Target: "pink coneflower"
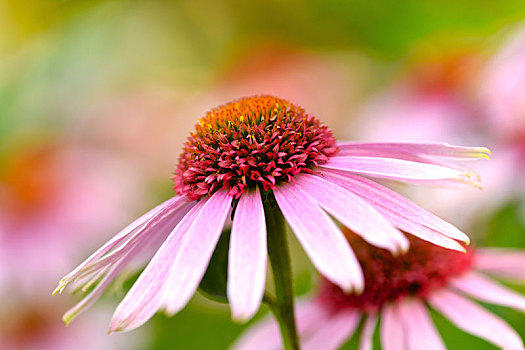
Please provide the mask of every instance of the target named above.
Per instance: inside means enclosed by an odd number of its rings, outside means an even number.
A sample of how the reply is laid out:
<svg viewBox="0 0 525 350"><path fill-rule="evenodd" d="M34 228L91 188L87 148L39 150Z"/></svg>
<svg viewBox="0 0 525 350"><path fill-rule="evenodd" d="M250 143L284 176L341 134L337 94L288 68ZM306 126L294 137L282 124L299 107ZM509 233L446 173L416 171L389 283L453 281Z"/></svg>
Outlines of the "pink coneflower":
<svg viewBox="0 0 525 350"><path fill-rule="evenodd" d="M330 130L302 109L284 100L270 96L242 98L212 110L201 119L185 145L174 178L177 195L144 215L124 229L62 280L56 290L61 292L72 281L87 285L98 284L89 295L64 316L67 322L93 302L132 259L156 251L154 256L115 312L109 331L131 330L146 322L157 310L164 309L171 315L184 307L199 285L228 216L233 216L229 254L227 293L234 319L247 320L257 311L264 292L267 254L266 228L269 211L280 210L315 266L326 278L346 291L363 291L363 275L358 262L343 234L328 213L370 242L395 254L408 249L409 241L397 228L438 245L457 250L464 250L456 240L468 242L468 237L453 226L427 212L396 193L370 180L366 176L426 184L455 183L476 183L476 175L448 166L441 158L466 158L487 157L488 149L459 147L442 144L407 144L337 143Z"/></svg>
<svg viewBox="0 0 525 350"><path fill-rule="evenodd" d="M325 279L322 280L316 297L297 304L296 315L299 335L304 349L337 349L353 336L361 320L363 325L360 337L360 350L373 349L373 337L380 317L379 331L382 348L386 350L403 349L409 350L430 349L445 349L444 344L429 315L427 304L443 315L458 328L506 349L523 349L523 344L519 335L504 321L474 302L468 297L489 303L507 306L525 312L525 297L490 279L485 273L524 282L525 278L522 267L525 260L525 252L500 249L467 249L466 254L444 249L414 237L410 237L411 249L405 254L396 257L386 250L374 247L347 230L347 235L363 269L365 277L365 289L361 295L348 295L337 286ZM253 327L236 342L234 349L281 349L279 333L273 320L268 318Z"/></svg>
<svg viewBox="0 0 525 350"><path fill-rule="evenodd" d="M0 295L14 293L33 296L42 292L44 288L52 288L56 282L85 251L89 247L107 238L100 235L109 229L114 229L117 222L125 218L127 209L132 209L131 188L136 188L141 181L135 176L130 176L124 180L119 179L118 173L129 173L130 168L113 157L92 148L55 141L52 142L31 138L22 146L7 145L10 151L0 154ZM19 141L25 138L18 136Z"/></svg>

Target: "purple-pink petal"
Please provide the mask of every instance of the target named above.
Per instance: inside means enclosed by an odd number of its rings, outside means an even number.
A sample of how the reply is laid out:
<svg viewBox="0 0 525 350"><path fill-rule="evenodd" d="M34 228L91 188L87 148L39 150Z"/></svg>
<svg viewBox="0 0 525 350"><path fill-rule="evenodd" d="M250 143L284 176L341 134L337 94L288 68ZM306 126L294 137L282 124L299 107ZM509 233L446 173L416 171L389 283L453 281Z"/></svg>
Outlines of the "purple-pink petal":
<svg viewBox="0 0 525 350"><path fill-rule="evenodd" d="M477 182L477 175L462 170L458 170L442 166L398 159L375 157L343 156L337 156L329 159L322 167L332 169L362 174L377 177L409 182L435 184L445 184L448 182L473 184L479 186Z"/></svg>
<svg viewBox="0 0 525 350"><path fill-rule="evenodd" d="M451 280L451 284L454 288L479 300L484 302L506 306L525 312L525 297L522 295L478 273L471 272L469 273Z"/></svg>
<svg viewBox="0 0 525 350"><path fill-rule="evenodd" d="M357 175L340 172L326 171L322 173L331 180L338 181L342 186L366 199L375 206L388 209L397 215L410 219L451 238L468 243L470 241L467 235L451 224L433 214L414 203L398 193L373 181Z"/></svg>
<svg viewBox="0 0 525 350"><path fill-rule="evenodd" d="M490 150L484 147L472 147L456 146L445 143L409 143L387 142L375 143L377 142L338 142L338 146L341 151L347 154L363 156L388 157L396 158L396 154L416 155L420 156L443 157L461 159L468 159L489 158L490 154Z"/></svg>
<svg viewBox="0 0 525 350"><path fill-rule="evenodd" d="M309 175L302 175L297 178L296 184L309 195L320 205L344 225L352 230L361 236L370 243L381 248L388 249L395 253L408 250L409 244L408 239L370 205L363 199L357 195L336 184L317 176Z"/></svg>
<svg viewBox="0 0 525 350"><path fill-rule="evenodd" d="M163 304L168 314L174 314L184 307L196 290L205 272L214 250L222 232L224 224L231 209L231 205L233 197L229 195L227 190L220 190L211 196L191 224L190 228L181 238L179 245L175 248L176 252L165 288L163 292Z"/></svg>
<svg viewBox="0 0 525 350"><path fill-rule="evenodd" d="M380 337L382 346L384 350L395 350L406 349L407 343L404 332L401 318L397 310L396 304L388 304L383 307L381 314L381 318Z"/></svg>
<svg viewBox="0 0 525 350"><path fill-rule="evenodd" d="M360 265L343 234L336 225L322 209L318 207L311 197L294 184L286 184L275 189L274 194L281 211L303 247L315 266L324 276L347 292L353 289L359 292L364 289L364 280Z"/></svg>
<svg viewBox="0 0 525 350"><path fill-rule="evenodd" d="M272 314L267 316L251 327L237 339L231 348L233 350L276 350L282 348L282 344L279 327ZM329 313L324 306L309 300L303 300L296 303L295 315L297 326L297 330L300 340L314 332L329 319Z"/></svg>
<svg viewBox="0 0 525 350"><path fill-rule="evenodd" d="M267 255L266 248L266 231L265 216L260 194L258 189L251 191L247 191L241 196L236 209L232 226L229 250L229 256L227 286L227 293L234 320L244 321L252 317L257 311L262 299L265 287Z"/></svg>
<svg viewBox="0 0 525 350"><path fill-rule="evenodd" d="M208 199L200 202L189 211L189 212L172 231L156 253L150 262L121 302L114 313L109 332L130 330L139 326L145 322L158 310L162 303L162 290L167 279L174 260L179 242L196 216L201 212Z"/></svg>
<svg viewBox="0 0 525 350"><path fill-rule="evenodd" d="M102 257L112 249L126 241L136 233L144 230L145 226L152 221L154 221L157 216L167 210L175 210L185 203L188 200L182 197L175 196L152 209L131 223L113 237L60 281L58 286L53 293L62 293L68 283L77 278L84 269L91 264L92 264Z"/></svg>
<svg viewBox="0 0 525 350"><path fill-rule="evenodd" d="M426 307L422 302L417 299L409 299L399 303L398 310L399 315L402 321L406 336L406 345L407 350L417 350L421 349L436 350L444 350L445 346L430 317Z"/></svg>
<svg viewBox="0 0 525 350"><path fill-rule="evenodd" d="M367 317L364 323L360 339L359 350L373 350L373 337L375 330L377 326L377 315L370 313Z"/></svg>
<svg viewBox="0 0 525 350"><path fill-rule="evenodd" d="M359 312L354 310L343 310L331 316L305 340L303 344L303 349L307 350L330 349L337 349L347 341L353 334L358 324L360 317Z"/></svg>
<svg viewBox="0 0 525 350"><path fill-rule="evenodd" d="M476 250L475 263L476 268L482 271L498 277L510 279L517 282L525 282L525 252L520 250L497 248L484 248Z"/></svg>
<svg viewBox="0 0 525 350"><path fill-rule="evenodd" d="M523 344L519 335L503 320L475 303L450 291L443 290L430 295L429 300L430 304L459 328L473 335L477 336L505 349L523 349Z"/></svg>

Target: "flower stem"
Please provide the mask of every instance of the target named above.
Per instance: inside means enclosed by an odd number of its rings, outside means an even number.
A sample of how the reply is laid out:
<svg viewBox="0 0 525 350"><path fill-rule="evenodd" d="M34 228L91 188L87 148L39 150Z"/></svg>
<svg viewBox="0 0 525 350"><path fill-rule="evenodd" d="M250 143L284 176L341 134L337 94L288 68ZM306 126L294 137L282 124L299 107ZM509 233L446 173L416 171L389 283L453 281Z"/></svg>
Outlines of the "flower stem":
<svg viewBox="0 0 525 350"><path fill-rule="evenodd" d="M276 297L274 305L269 305L273 313L279 324L284 347L286 349L299 350L299 344L296 328L294 310L294 300L293 279L284 218L279 208L276 204L274 198L267 198L264 202L267 231L268 233L268 252L274 279Z"/></svg>

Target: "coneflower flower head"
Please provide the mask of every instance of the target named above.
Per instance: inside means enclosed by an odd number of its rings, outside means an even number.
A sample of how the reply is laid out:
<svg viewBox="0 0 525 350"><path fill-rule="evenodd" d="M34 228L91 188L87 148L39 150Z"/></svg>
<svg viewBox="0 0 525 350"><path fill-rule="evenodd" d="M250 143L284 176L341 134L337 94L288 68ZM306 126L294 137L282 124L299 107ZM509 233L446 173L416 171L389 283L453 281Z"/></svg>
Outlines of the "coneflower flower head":
<svg viewBox="0 0 525 350"><path fill-rule="evenodd" d="M299 107L285 100L270 96L257 96L240 99L212 110L201 119L186 143L174 176L176 196L145 214L120 232L61 281L55 292L61 292L71 281L82 287L96 285L91 293L64 316L69 321L96 300L123 269L138 258L153 257L115 312L110 331L130 330L143 324L160 308L172 314L184 307L200 284L229 214L232 220L228 257L227 295L234 319L247 321L257 310L264 294L267 254L266 220L269 213L268 205L279 210L319 272L346 292L361 292L364 287L363 274L356 257L342 232L329 214L372 244L396 254L408 250L409 241L401 230L443 247L464 252L464 246L457 241L468 242L468 237L455 227L416 205L395 192L367 178L373 177L425 184L478 184L477 176L465 169L450 165L444 158L461 159L488 157L489 150L477 147L461 147L438 143L420 144L353 142L337 143L329 129Z"/></svg>
<svg viewBox="0 0 525 350"><path fill-rule="evenodd" d="M365 284L364 292L358 295L345 293L338 287L325 279L321 281L318 299L334 312L345 308L357 309L366 312L378 312L385 303L395 302L404 298L412 296L424 299L433 292L442 288L449 284L450 280L471 270L474 262L474 250L470 247L466 247L465 253L443 248L408 235L411 247L408 253L398 256L394 256L388 251L374 247L366 242L350 231L346 230L346 235L363 269Z"/></svg>
<svg viewBox="0 0 525 350"><path fill-rule="evenodd" d="M249 188L255 188L259 185L265 191L273 189L279 184L293 181L295 176L301 173L313 174L313 168L325 163L329 158L337 153L336 141L331 131L316 118L307 114L304 109L294 105L285 100L270 96L260 96L241 99L212 110L200 119L195 132L191 134L183 149L174 179L176 192L191 199L198 199L205 195L210 195L220 189L226 189L230 195L237 199Z"/></svg>

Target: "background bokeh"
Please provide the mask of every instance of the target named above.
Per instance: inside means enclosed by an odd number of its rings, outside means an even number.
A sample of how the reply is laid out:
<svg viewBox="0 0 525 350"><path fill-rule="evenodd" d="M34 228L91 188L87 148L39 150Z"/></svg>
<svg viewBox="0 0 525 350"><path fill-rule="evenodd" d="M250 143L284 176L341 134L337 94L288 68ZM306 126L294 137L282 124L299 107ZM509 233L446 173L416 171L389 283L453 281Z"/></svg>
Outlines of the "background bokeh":
<svg viewBox="0 0 525 350"><path fill-rule="evenodd" d="M159 314L139 330L124 334L105 335L112 311L131 281L121 281L97 305L65 328L60 317L80 296L50 296L57 281L104 241L139 214L172 195L171 178L182 144L199 117L212 107L245 95L274 94L299 104L330 126L339 139L369 140L444 141L467 145L484 145L493 149L492 161L472 165L482 174L484 191L396 187L399 191L468 231L477 245L525 248L525 179L525 2L519 0L391 1L291 1L142 1L0 0L0 349L225 349L246 326L231 323L228 307L197 295L182 312L171 318ZM315 290L316 274L297 243L292 240L297 295L305 295ZM458 331L440 315L433 315L450 349L491 349L487 343ZM525 315L502 308L488 307L506 318L525 338ZM354 338L344 347L355 348ZM268 311L262 306L259 317Z"/></svg>

